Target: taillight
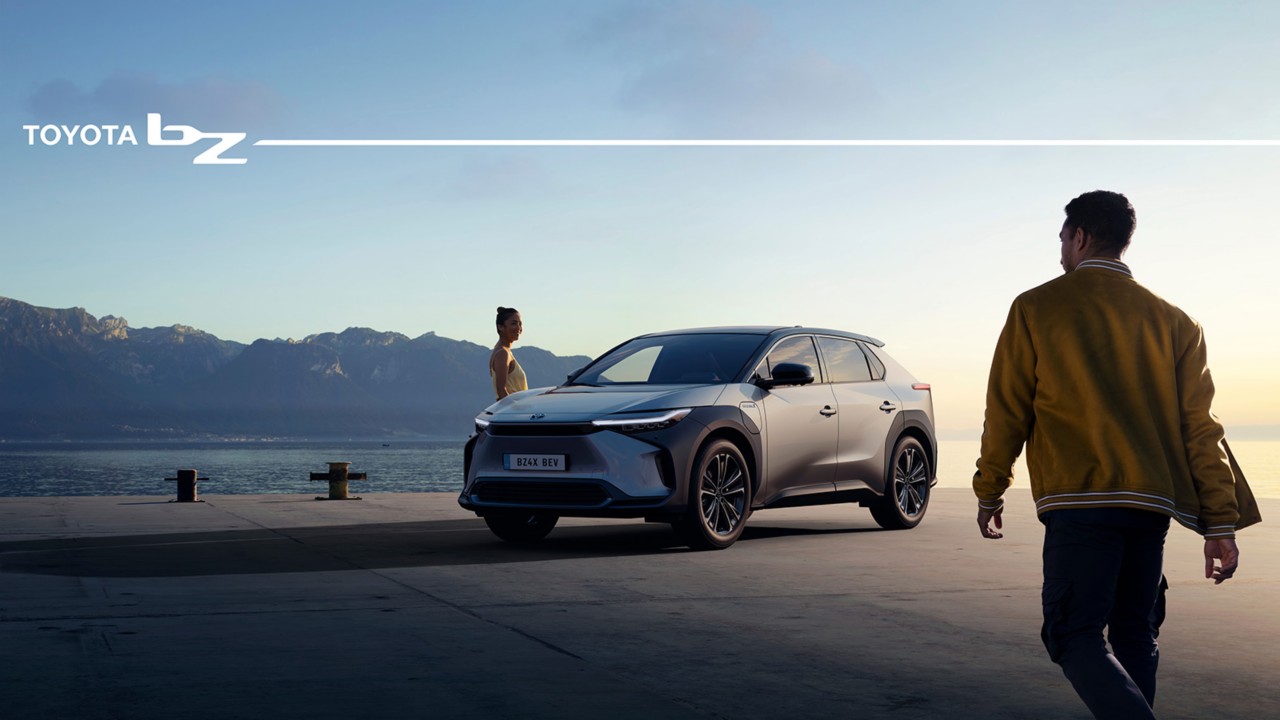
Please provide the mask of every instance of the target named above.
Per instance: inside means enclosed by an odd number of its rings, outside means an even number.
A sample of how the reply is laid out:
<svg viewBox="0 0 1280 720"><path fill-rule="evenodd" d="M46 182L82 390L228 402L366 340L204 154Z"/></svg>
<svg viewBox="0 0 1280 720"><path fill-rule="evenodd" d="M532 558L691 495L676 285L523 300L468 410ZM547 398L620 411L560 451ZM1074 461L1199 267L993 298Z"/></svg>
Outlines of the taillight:
<svg viewBox="0 0 1280 720"><path fill-rule="evenodd" d="M912 389L920 391L931 391L931 385L927 383L915 383L912 385Z"/></svg>

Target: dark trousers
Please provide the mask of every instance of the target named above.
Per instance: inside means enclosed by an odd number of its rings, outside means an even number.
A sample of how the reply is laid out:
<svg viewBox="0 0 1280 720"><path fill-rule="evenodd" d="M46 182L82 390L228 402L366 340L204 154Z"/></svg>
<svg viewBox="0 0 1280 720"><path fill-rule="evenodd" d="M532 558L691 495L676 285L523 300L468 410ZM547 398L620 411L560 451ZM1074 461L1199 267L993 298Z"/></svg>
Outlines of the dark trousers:
<svg viewBox="0 0 1280 720"><path fill-rule="evenodd" d="M1134 720L1153 717L1158 651L1157 638L1164 613L1163 545L1170 519L1160 514L1124 508L1053 510L1040 517L1046 528L1043 555L1044 574L1042 638L1052 660L1057 663L1096 718Z"/></svg>

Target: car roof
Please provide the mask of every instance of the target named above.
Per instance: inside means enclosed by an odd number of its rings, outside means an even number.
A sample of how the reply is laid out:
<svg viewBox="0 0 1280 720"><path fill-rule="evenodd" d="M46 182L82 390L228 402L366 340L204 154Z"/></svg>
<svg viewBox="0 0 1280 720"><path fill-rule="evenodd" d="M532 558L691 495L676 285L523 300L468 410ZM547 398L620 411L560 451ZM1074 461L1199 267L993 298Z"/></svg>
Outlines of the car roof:
<svg viewBox="0 0 1280 720"><path fill-rule="evenodd" d="M721 326L715 327L689 328L650 333L640 336L649 337L671 335L702 334L723 334L774 335L778 337L800 334L810 334L827 335L862 341L880 347L884 347L884 341L865 335L845 331L801 326Z"/></svg>

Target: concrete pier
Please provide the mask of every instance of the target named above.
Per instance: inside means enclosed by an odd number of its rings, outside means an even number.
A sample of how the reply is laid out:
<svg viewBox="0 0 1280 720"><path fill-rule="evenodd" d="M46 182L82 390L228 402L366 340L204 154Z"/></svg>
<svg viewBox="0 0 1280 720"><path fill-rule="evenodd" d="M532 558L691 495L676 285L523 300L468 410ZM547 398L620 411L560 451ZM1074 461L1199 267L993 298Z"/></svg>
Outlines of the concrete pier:
<svg viewBox="0 0 1280 720"><path fill-rule="evenodd" d="M852 505L758 512L739 543L721 552L688 552L667 527L632 521L564 520L540 547L508 547L448 494L368 494L361 503L315 503L309 495L203 496L204 503L170 503L168 497L0 498L0 716L6 720L307 718L745 719L750 718L1088 718L1087 713L1038 640L1041 532L1026 490L1010 493L1003 541L980 539L970 492L936 489L927 519L914 531L881 532L865 510ZM1204 579L1200 539L1185 529L1171 527L1165 562L1170 584L1157 711L1161 718L1256 718L1280 716L1280 503L1263 499L1264 524L1241 532L1242 567L1236 578L1218 587Z"/></svg>

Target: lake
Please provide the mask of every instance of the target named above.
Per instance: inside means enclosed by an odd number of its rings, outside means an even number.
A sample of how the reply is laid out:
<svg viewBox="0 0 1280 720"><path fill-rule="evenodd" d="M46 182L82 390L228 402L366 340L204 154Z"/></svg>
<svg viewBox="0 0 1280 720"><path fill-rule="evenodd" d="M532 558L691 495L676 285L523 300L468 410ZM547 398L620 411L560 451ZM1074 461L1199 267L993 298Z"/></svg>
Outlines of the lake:
<svg viewBox="0 0 1280 720"><path fill-rule="evenodd" d="M1280 441L1268 440L1230 442L1231 448L1256 497L1280 498ZM979 451L979 441L939 441L939 487L970 487ZM1014 487L1028 487L1025 470L1020 462L1015 468Z"/></svg>
<svg viewBox="0 0 1280 720"><path fill-rule="evenodd" d="M176 495L175 483L164 481L180 469L195 469L209 481L199 483L199 494L327 494L327 482L309 480L310 472L328 472L328 461L351 461L350 472L366 472L370 480L350 482L351 495L367 492L413 492L458 491L462 483L462 440L454 441L371 442L257 442L151 443L0 444L0 496L93 495Z"/></svg>
<svg viewBox="0 0 1280 720"><path fill-rule="evenodd" d="M351 461L350 471L368 473L369 481L352 481L351 494L376 493L459 491L462 478L462 441L322 442L92 443L0 443L0 496L117 495L176 495L175 484L164 480L180 468L195 468L209 480L198 485L200 494L327 494L327 483L309 481L310 472L326 472L330 461ZM1280 441L1237 441L1231 446L1258 497L1280 498ZM969 487L978 451L977 441L940 441L939 487ZM1018 476L1014 486L1026 487L1025 477Z"/></svg>

